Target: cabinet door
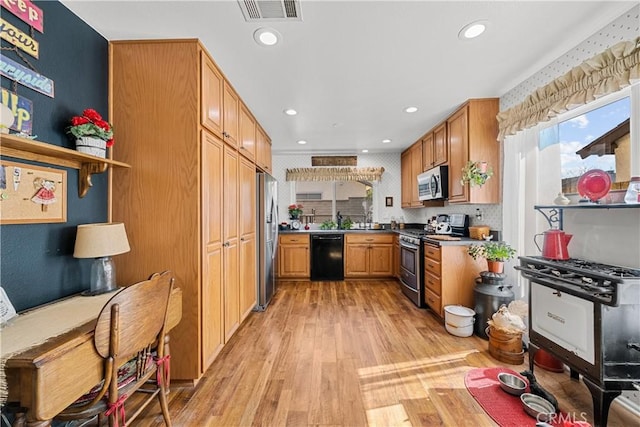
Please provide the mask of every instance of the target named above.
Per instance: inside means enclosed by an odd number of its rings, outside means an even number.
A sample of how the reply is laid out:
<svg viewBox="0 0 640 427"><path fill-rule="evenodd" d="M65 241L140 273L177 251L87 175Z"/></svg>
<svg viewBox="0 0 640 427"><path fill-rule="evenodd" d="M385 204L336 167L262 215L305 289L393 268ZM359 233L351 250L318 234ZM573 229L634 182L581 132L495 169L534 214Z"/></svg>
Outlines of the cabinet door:
<svg viewBox="0 0 640 427"><path fill-rule="evenodd" d="M400 276L400 248L398 239L397 234L394 238L393 253L393 273L394 277L399 278Z"/></svg>
<svg viewBox="0 0 640 427"><path fill-rule="evenodd" d="M256 150L256 124L252 115L246 106L240 100L239 121L239 128L240 132L239 139L239 150L241 154L251 160L255 160Z"/></svg>
<svg viewBox="0 0 640 427"><path fill-rule="evenodd" d="M203 262L202 287L202 315L201 319L202 343L201 372L205 371L218 354L224 344L223 295L222 285L223 281L223 235L222 221L223 189L223 143L215 137L203 130L202 135L202 229L203 237L202 241L204 258Z"/></svg>
<svg viewBox="0 0 640 427"><path fill-rule="evenodd" d="M413 146L411 150L412 175L411 178L411 207L419 207L423 206L422 202L419 199L417 176L423 172L422 161L423 161L422 150L422 144L418 143Z"/></svg>
<svg viewBox="0 0 640 427"><path fill-rule="evenodd" d="M243 321L250 313L257 304L257 286L256 281L257 277L256 266L256 233L247 235L241 237L240 242L240 269L239 273L240 289L240 312L241 316L240 321Z"/></svg>
<svg viewBox="0 0 640 427"><path fill-rule="evenodd" d="M350 277L354 277L369 276L369 245L365 244L347 244L345 247L344 261L345 267L345 276Z"/></svg>
<svg viewBox="0 0 640 427"><path fill-rule="evenodd" d="M256 161L256 165L264 171L270 173L272 161L271 160L271 143L268 137L262 128L258 125L256 125L256 142L257 146Z"/></svg>
<svg viewBox="0 0 640 427"><path fill-rule="evenodd" d="M441 125L436 128L433 133L433 164L432 162L433 167L447 163L448 157L448 148L446 136L446 123L442 123Z"/></svg>
<svg viewBox="0 0 640 427"><path fill-rule="evenodd" d="M239 233L240 237L250 234L255 234L256 230L256 177L254 164L243 157L240 162L239 175L239 198L238 202L239 214Z"/></svg>
<svg viewBox="0 0 640 427"><path fill-rule="evenodd" d="M412 186L411 181L412 173L411 154L410 150L404 151L401 156L401 207L411 207L411 196Z"/></svg>
<svg viewBox="0 0 640 427"><path fill-rule="evenodd" d="M223 133L224 141L228 143L234 147L238 146L239 121L238 117L239 105L239 101L238 96L230 85L224 80L223 105Z"/></svg>
<svg viewBox="0 0 640 427"><path fill-rule="evenodd" d="M449 202L463 202L468 200L469 184L461 184L462 169L466 164L468 160L468 111L466 105L452 116L447 122L449 146Z"/></svg>
<svg viewBox="0 0 640 427"><path fill-rule="evenodd" d="M223 226L224 266L224 295L225 343L229 340L239 325L240 314L239 303L239 228L238 219L239 215L238 202L238 183L239 169L237 152L224 145L224 163L223 167L224 175L224 202L223 206L224 212Z"/></svg>
<svg viewBox="0 0 640 427"><path fill-rule="evenodd" d="M218 137L222 138L223 116L223 85L224 80L220 72L209 58L205 52L201 52L201 124Z"/></svg>
<svg viewBox="0 0 640 427"><path fill-rule="evenodd" d="M371 275L378 276L393 276L393 245L372 245L369 250L369 270Z"/></svg>
<svg viewBox="0 0 640 427"><path fill-rule="evenodd" d="M279 252L279 276L283 277L310 278L309 251L309 245L282 245L278 248Z"/></svg>
<svg viewBox="0 0 640 427"><path fill-rule="evenodd" d="M433 133L428 133L422 140L423 164L422 168L424 172L432 168L434 164L434 140Z"/></svg>

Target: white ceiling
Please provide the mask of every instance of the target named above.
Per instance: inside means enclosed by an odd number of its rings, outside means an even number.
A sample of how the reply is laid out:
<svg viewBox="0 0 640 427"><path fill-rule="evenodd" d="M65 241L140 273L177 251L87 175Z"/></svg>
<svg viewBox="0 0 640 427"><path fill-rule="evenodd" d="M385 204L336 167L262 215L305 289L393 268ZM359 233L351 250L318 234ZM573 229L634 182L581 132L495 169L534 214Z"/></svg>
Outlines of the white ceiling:
<svg viewBox="0 0 640 427"><path fill-rule="evenodd" d="M273 140L273 153L295 152L353 154L367 148L371 153L401 151L446 117L468 98L499 97L633 7L638 2L584 1L360 1L301 0L302 22L246 22L237 1L127 1L63 0L66 6L108 40L170 38L199 38L245 102ZM282 34L284 41L273 47L260 47L253 41L253 31L262 26L271 26ZM480 19L489 20L489 27L483 36L470 41L460 41L457 36L462 26ZM300 114L292 117L283 114L284 108L295 108ZM412 115L402 112L406 106L417 106L420 110ZM300 138L309 141L305 146L296 143ZM381 144L384 138L393 139L391 144Z"/></svg>

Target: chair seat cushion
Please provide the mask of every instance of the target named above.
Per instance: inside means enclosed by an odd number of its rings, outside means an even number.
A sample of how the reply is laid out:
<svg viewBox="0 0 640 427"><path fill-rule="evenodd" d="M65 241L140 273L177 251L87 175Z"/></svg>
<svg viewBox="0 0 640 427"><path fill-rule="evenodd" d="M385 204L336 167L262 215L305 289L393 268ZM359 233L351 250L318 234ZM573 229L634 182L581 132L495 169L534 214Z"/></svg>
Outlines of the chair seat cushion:
<svg viewBox="0 0 640 427"><path fill-rule="evenodd" d="M118 370L118 390L136 380L136 374L137 358L133 358L123 365ZM86 404L92 400L100 390L105 380L103 380L95 386L87 393L75 401L71 406L76 406Z"/></svg>

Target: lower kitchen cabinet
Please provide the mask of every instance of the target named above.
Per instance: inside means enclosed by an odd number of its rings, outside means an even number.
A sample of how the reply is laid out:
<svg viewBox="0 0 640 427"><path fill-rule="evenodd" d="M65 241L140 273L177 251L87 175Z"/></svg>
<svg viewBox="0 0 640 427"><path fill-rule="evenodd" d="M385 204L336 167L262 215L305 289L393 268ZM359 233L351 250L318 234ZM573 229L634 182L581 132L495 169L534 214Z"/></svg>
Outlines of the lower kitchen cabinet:
<svg viewBox="0 0 640 427"><path fill-rule="evenodd" d="M444 307L448 305L460 305L474 309L474 294L475 278L479 277L480 272L486 270L486 262L482 259L474 260L467 253L467 245L448 245L442 246L424 243L424 262L425 304L440 317L444 318Z"/></svg>
<svg viewBox="0 0 640 427"><path fill-rule="evenodd" d="M310 278L310 247L309 234L303 233L299 234L283 234L279 236L278 259L278 278L285 278L306 279Z"/></svg>
<svg viewBox="0 0 640 427"><path fill-rule="evenodd" d="M346 234L344 255L345 259L345 277L392 277L394 274L394 234L383 234L363 233L361 234Z"/></svg>
<svg viewBox="0 0 640 427"><path fill-rule="evenodd" d="M399 279L400 277L400 250L399 235L395 233L394 237L393 254L393 276Z"/></svg>

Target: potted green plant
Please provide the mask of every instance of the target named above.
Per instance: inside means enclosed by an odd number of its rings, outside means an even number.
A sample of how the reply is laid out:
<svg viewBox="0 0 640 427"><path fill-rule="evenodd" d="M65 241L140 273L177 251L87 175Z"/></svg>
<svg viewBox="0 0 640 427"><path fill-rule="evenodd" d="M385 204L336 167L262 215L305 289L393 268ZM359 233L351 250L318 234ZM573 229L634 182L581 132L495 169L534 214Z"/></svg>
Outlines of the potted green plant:
<svg viewBox="0 0 640 427"><path fill-rule="evenodd" d="M288 211L290 219L298 219L303 212L303 205L301 204L292 204L288 206Z"/></svg>
<svg viewBox="0 0 640 427"><path fill-rule="evenodd" d="M481 162L469 161L462 169L461 186L468 182L471 186L475 185L482 186L493 174L493 170L488 166L487 162Z"/></svg>
<svg viewBox="0 0 640 427"><path fill-rule="evenodd" d="M352 219L348 216L345 220L342 221L341 228L345 230L348 230L352 228L353 223Z"/></svg>
<svg viewBox="0 0 640 427"><path fill-rule="evenodd" d="M505 242L489 242L482 244L473 244L468 246L467 253L475 260L479 258L486 258L489 272L502 273L504 269L504 262L514 257L517 252L510 245Z"/></svg>

